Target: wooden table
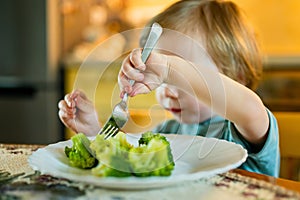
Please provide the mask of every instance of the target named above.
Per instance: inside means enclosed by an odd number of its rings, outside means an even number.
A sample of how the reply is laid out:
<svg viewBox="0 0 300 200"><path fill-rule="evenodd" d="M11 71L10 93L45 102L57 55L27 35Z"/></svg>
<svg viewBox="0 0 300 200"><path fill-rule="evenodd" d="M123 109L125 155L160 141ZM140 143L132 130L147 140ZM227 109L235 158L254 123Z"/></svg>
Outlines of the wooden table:
<svg viewBox="0 0 300 200"><path fill-rule="evenodd" d="M251 172L244 170L239 169L235 169L231 171L231 172L239 174L243 176L250 177L259 180L265 181L274 185L280 186L291 190L296 191L300 193L300 182L289 180L281 178L277 178L270 176L265 175Z"/></svg>
<svg viewBox="0 0 300 200"><path fill-rule="evenodd" d="M0 199L19 199L39 199L40 196L44 199L74 199L78 197L84 197L83 199L95 198L101 196L105 199L120 199L125 200L130 199L134 196L136 199L145 200L156 198L161 199L192 199L219 199L222 195L222 200L231 199L229 200L240 199L269 199L292 200L300 199L300 183L284 179L254 173L239 169L235 169L223 174L218 174L212 177L208 177L203 179L170 187L141 191L112 190L82 183L54 177L34 171L28 164L27 159L36 149L44 147L44 145L26 145L0 144ZM209 198L203 197L208 191Z"/></svg>

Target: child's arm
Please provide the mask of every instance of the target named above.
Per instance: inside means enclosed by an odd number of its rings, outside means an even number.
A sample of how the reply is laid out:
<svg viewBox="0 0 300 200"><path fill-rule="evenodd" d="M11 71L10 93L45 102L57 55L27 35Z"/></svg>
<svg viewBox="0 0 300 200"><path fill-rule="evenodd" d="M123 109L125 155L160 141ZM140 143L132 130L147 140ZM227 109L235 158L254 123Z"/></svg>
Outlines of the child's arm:
<svg viewBox="0 0 300 200"><path fill-rule="evenodd" d="M259 146L265 142L269 121L266 109L261 100L254 92L242 85L222 74L202 66L196 66L178 57L152 53L146 63L147 67L142 63L140 56L140 50L134 50L124 61L120 72L119 81L121 89L127 91L132 96L153 90L161 84L165 83L173 85L196 96L201 101L212 107L213 111L223 116L234 123L236 127L246 140ZM133 79L138 82L131 88L127 79ZM141 71L134 70L134 68Z"/></svg>
<svg viewBox="0 0 300 200"><path fill-rule="evenodd" d="M89 136L96 135L100 129L100 126L96 110L93 104L86 96L82 91L76 90L69 94L66 94L64 100L61 100L58 104L59 111L58 114L60 119L64 124L65 126L69 128L73 131L77 133L81 132Z"/></svg>
<svg viewBox="0 0 300 200"><path fill-rule="evenodd" d="M175 85L194 95L196 95L198 99L210 106L217 113L223 116L234 123L236 127L246 140L254 144L260 145L265 141L269 123L268 115L265 107L260 98L251 90L239 83L220 73L217 73L203 66L194 66L184 60L177 57L169 57L170 72L167 80L169 84Z"/></svg>

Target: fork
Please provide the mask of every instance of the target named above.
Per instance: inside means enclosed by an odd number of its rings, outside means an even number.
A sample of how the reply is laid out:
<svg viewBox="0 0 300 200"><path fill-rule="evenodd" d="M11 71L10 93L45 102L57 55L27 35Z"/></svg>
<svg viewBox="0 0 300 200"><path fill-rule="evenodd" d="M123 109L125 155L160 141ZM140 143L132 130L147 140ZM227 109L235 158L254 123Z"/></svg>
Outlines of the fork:
<svg viewBox="0 0 300 200"><path fill-rule="evenodd" d="M114 137L119 131L126 123L128 121L129 115L128 107L127 105L128 95L129 94L125 93L121 101L117 104L115 106L110 117L105 124L98 134L105 134L104 139L107 139L111 137ZM142 53L141 58L144 63L146 62L150 54L157 42L159 38L162 33L162 28L158 23L154 23L151 28L146 42L142 51ZM92 156L96 157L96 156L92 149L91 150L89 142L86 140L81 140L81 142L88 151ZM130 80L129 82L131 86L133 85L135 81L134 80Z"/></svg>
<svg viewBox="0 0 300 200"><path fill-rule="evenodd" d="M105 139L107 139L111 137L114 137L119 131L126 123L128 121L129 115L127 103L128 99L128 95L129 94L125 93L121 101L117 104L115 106L112 112L112 114L99 133L100 134L105 134ZM141 58L144 63L146 62L150 54L162 33L162 28L158 23L154 23L152 26L146 42L142 52ZM131 86L133 85L135 81L134 80L130 80L129 82Z"/></svg>

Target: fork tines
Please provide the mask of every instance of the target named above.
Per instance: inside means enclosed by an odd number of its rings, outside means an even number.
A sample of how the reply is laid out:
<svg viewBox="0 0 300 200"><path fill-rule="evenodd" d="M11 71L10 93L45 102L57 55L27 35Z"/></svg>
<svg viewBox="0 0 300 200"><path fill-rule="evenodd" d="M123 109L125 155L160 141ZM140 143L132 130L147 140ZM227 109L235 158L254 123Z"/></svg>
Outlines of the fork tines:
<svg viewBox="0 0 300 200"><path fill-rule="evenodd" d="M117 127L111 126L113 125L108 125L106 129L104 131L103 129L103 134L105 134L105 137L103 138L107 139L111 137L113 137L119 132L119 128Z"/></svg>
<svg viewBox="0 0 300 200"><path fill-rule="evenodd" d="M111 116L108 121L109 122L106 122L104 127L101 130L99 134L103 134L105 135L104 139L107 139L111 137L114 137L119 131L120 130L115 121L113 117L114 116Z"/></svg>

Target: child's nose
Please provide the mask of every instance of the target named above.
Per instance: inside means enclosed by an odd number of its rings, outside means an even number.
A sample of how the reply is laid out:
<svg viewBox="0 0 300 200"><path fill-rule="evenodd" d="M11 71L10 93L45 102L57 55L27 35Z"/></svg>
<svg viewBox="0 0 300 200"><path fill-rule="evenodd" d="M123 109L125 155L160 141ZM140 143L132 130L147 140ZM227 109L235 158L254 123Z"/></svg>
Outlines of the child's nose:
<svg viewBox="0 0 300 200"><path fill-rule="evenodd" d="M165 93L166 97L171 98L178 98L178 93L177 89L168 87L165 87Z"/></svg>

